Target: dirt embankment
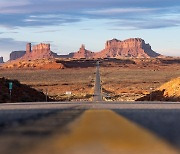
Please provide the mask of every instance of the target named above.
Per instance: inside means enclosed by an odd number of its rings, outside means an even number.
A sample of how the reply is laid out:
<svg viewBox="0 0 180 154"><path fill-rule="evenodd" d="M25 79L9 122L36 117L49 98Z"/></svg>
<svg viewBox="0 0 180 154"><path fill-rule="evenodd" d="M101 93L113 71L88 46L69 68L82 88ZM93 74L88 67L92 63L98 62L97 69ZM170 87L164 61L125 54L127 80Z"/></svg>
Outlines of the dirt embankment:
<svg viewBox="0 0 180 154"><path fill-rule="evenodd" d="M46 99L46 97L43 93L36 90L27 85L23 84L16 80L9 80L4 78L0 78L0 103L13 102L28 102L45 101ZM11 81L12 83L12 94L10 99L10 95L9 84ZM47 99L49 99L48 97Z"/></svg>
<svg viewBox="0 0 180 154"><path fill-rule="evenodd" d="M64 65L60 63L57 63L54 59L50 60L46 59L39 59L37 60L28 60L30 61L22 60L17 60L5 63L2 66L1 64L1 69L63 69L64 67Z"/></svg>
<svg viewBox="0 0 180 154"><path fill-rule="evenodd" d="M147 95L139 99L136 100L139 101L144 101L148 100L155 101L180 101L180 77L173 79L170 81L164 84L154 91Z"/></svg>
<svg viewBox="0 0 180 154"><path fill-rule="evenodd" d="M74 59L52 58L50 59L46 59L26 60L19 60L9 61L5 63L0 65L1 70L2 69L55 69L74 68L84 68L95 67L97 61L100 61L100 66L103 67L113 67L132 68L142 68L144 69L149 68L153 68L155 72L156 71L157 71L163 67L165 67L169 65L179 65L180 63L180 58L125 58L118 59L114 58L96 59Z"/></svg>

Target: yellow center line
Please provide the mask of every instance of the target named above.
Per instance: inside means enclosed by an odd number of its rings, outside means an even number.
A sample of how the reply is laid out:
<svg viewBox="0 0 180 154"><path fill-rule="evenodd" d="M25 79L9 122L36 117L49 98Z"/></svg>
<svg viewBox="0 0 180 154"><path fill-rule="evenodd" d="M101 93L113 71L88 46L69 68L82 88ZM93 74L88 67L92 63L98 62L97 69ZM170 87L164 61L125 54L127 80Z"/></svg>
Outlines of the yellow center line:
<svg viewBox="0 0 180 154"><path fill-rule="evenodd" d="M85 111L81 117L73 122L69 126L70 132L66 134L62 135L58 135L50 139L34 150L32 150L32 153L37 154L35 153L42 154L178 154L179 152L165 141L147 130L134 123L110 110L89 110Z"/></svg>

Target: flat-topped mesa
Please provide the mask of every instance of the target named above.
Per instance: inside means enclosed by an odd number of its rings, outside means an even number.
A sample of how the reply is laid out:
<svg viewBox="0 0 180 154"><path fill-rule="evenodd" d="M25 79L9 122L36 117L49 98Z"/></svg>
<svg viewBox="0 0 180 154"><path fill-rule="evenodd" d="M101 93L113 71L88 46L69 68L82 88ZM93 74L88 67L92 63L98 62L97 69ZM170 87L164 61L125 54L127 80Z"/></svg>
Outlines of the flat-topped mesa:
<svg viewBox="0 0 180 154"><path fill-rule="evenodd" d="M33 46L32 51L33 52L40 52L40 51L44 52L45 51L50 52L50 44L40 43L40 44Z"/></svg>
<svg viewBox="0 0 180 154"><path fill-rule="evenodd" d="M99 52L97 56L95 57L103 57L101 58L108 57L136 57L143 58L156 57L160 55L152 50L150 45L145 43L145 41L143 39L139 38L131 38L123 41L122 41L115 39L110 40L106 42L105 47L105 49L103 51Z"/></svg>
<svg viewBox="0 0 180 154"><path fill-rule="evenodd" d="M122 41L117 39L113 39L106 42L105 47L106 48L99 52L92 52L88 50L85 49L85 45L82 45L79 50L78 52L72 53L68 55L63 55L64 57L73 58L78 58L76 59L83 58L124 58L128 57L137 58L145 58L156 57L160 55L152 50L150 45L145 43L145 42L143 39L139 38L132 38Z"/></svg>
<svg viewBox="0 0 180 154"><path fill-rule="evenodd" d="M0 57L0 64L3 63L4 63L3 57Z"/></svg>
<svg viewBox="0 0 180 154"><path fill-rule="evenodd" d="M117 39L113 39L106 42L105 47L102 51L98 52L93 52L89 50L86 49L84 44L82 45L78 51L74 53L74 52L67 55L56 55L58 54L52 52L50 48L50 44L41 43L32 47L31 48L31 43L27 43L26 47L26 51L22 52L19 51L17 52L12 53L12 58L10 59L15 59L19 58L22 60L30 60L41 59L60 58L77 58L75 59L85 58L89 59L94 58L124 58L128 57L137 58L145 58L156 57L160 55L152 50L150 45L145 43L144 39L138 38L132 38L122 41Z"/></svg>
<svg viewBox="0 0 180 154"><path fill-rule="evenodd" d="M110 40L106 42L105 48L114 48L112 47L121 48L128 48L141 47L142 49L142 44L145 44L145 41L143 39L139 38L131 38L123 41L115 39Z"/></svg>
<svg viewBox="0 0 180 154"><path fill-rule="evenodd" d="M10 54L10 61L18 59L22 57L26 54L26 51L12 51Z"/></svg>
<svg viewBox="0 0 180 154"><path fill-rule="evenodd" d="M37 45L35 45L31 47L31 43L27 43L26 48L26 53L21 59L25 60L29 60L42 59L46 59L53 58L57 56L57 54L53 53L50 48L50 44L41 43Z"/></svg>
<svg viewBox="0 0 180 154"><path fill-rule="evenodd" d="M26 46L26 51L22 50L18 51L12 51L10 54L10 59L9 60L11 61L22 58L23 56L28 55L31 53L31 43L27 43Z"/></svg>

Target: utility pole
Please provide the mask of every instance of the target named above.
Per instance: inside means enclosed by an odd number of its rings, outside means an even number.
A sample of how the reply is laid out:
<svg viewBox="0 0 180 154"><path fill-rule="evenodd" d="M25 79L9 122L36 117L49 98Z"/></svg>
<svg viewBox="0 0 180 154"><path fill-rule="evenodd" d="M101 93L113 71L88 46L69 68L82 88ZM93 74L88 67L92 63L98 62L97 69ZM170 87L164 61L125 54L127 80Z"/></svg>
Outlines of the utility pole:
<svg viewBox="0 0 180 154"><path fill-rule="evenodd" d="M46 102L48 102L48 89L46 87L46 93L45 91L46 98Z"/></svg>
<svg viewBox="0 0 180 154"><path fill-rule="evenodd" d="M153 88L151 86L150 91L150 101L152 101L152 94Z"/></svg>

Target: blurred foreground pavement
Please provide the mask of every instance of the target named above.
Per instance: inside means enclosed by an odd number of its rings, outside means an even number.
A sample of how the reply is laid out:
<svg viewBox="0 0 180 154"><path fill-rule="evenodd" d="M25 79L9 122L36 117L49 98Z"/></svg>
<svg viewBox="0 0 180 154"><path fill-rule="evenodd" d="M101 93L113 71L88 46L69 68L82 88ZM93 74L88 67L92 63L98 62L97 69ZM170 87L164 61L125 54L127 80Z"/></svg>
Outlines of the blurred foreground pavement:
<svg viewBox="0 0 180 154"><path fill-rule="evenodd" d="M98 102L94 103L90 102L54 102L44 103L24 103L2 104L0 106L0 153L5 154L25 154L23 153L30 154L81 154L116 154L120 153L135 154L162 154L176 154L180 153L180 103L147 102Z"/></svg>

